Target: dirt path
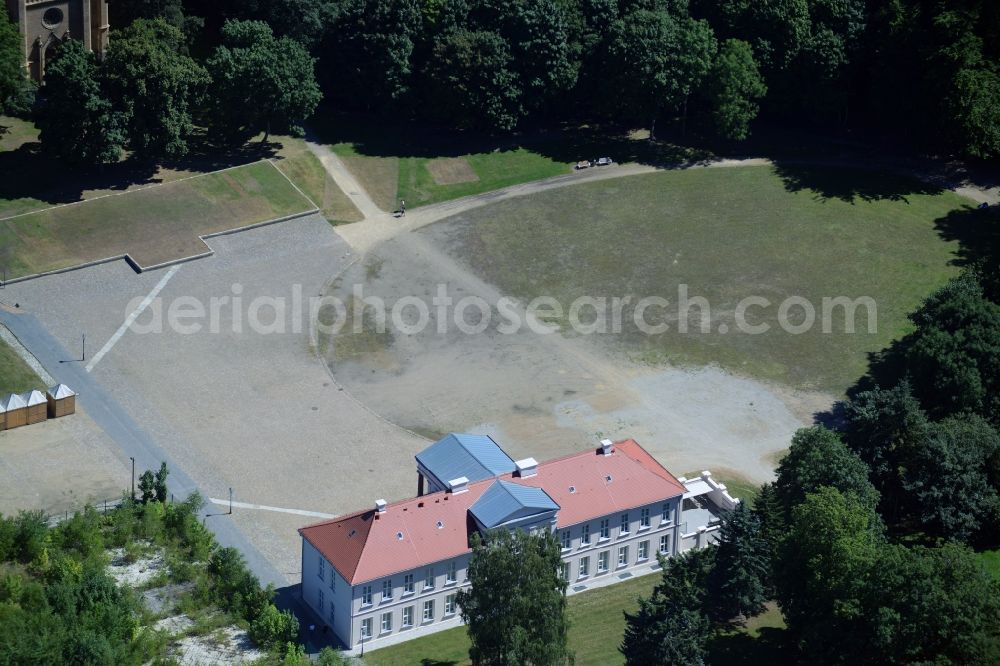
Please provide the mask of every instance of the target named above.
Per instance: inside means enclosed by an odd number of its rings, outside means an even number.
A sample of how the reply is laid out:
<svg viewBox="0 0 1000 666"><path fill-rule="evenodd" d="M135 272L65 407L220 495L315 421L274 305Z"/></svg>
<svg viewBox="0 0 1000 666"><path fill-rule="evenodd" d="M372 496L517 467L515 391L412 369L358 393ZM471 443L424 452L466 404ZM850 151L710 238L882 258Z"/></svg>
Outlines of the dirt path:
<svg viewBox="0 0 1000 666"><path fill-rule="evenodd" d="M309 143L310 148L317 154L333 178L357 202L359 198L367 200L368 207L358 206L367 219L359 222L338 227L338 233L357 251L364 253L403 232L415 230L454 215L498 201L578 184L655 172L670 168L684 169L774 166L775 162L767 158L719 159L680 164L675 167L659 167L632 163L588 170L521 184L498 190L413 209L404 218L396 218L378 209L340 160L325 146ZM1000 204L1000 186L984 186L971 182L958 171L958 175L948 172L948 166L933 168L926 166L922 168L890 161L877 163L846 159L795 159L780 161L784 165L828 167L845 167L882 170L917 178L922 181L951 190L978 203Z"/></svg>
<svg viewBox="0 0 1000 666"><path fill-rule="evenodd" d="M378 218L388 215L379 208L342 161L328 146L307 139L306 144L308 148L318 159L337 185L349 198L366 219Z"/></svg>

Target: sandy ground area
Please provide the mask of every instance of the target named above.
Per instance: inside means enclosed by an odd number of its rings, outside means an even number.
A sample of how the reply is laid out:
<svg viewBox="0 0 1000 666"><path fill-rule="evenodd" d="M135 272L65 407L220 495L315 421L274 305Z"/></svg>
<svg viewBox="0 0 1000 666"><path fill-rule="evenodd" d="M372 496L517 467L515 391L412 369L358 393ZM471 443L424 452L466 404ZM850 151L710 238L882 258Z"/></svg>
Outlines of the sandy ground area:
<svg viewBox="0 0 1000 666"><path fill-rule="evenodd" d="M377 336L373 330L337 336L325 352L336 379L366 405L393 422L430 436L454 430L493 433L512 456L545 460L590 446L601 437L637 439L677 474L711 468L759 482L772 478L774 462L796 429L810 423L815 412L828 408L833 400L830 396L789 391L732 375L710 367L698 370L650 369L614 355L604 345L587 339L538 334L525 327L513 334L503 334L497 327L503 320L493 311L490 325L482 334L468 335L453 325L453 312L446 313L445 324L439 327L438 310L431 308L429 325L420 333ZM415 233L405 232L386 242L349 269L336 284L333 293L348 303L356 284L364 285L364 295L382 298L390 307L401 298L412 295L429 303L442 283L455 301L474 294L496 304L502 294L439 249L438 228L432 226ZM474 309L467 311L466 323L478 324L480 313ZM416 322L416 310L405 310L411 324Z"/></svg>
<svg viewBox="0 0 1000 666"><path fill-rule="evenodd" d="M51 515L81 509L87 504L119 498L130 482L130 469L115 445L81 409L76 414L0 433L0 513L12 514L20 510L42 510Z"/></svg>
<svg viewBox="0 0 1000 666"><path fill-rule="evenodd" d="M210 240L217 256L181 265L159 293L164 314L180 297L191 297L206 304L214 297L242 296L243 332L234 332L232 306L220 313L219 332L125 333L92 370L92 375L171 455L210 497L227 498L231 486L235 500L276 507L338 514L368 506L378 498L395 499L413 495L416 484L413 457L427 442L381 419L338 386L313 351L307 323L296 330L290 305L284 333L257 334L249 330L245 318L253 300L259 297L315 296L351 257L351 250L323 218L316 216ZM8 286L4 299L18 299L22 308L34 314L69 351L78 350L81 331L87 334L89 359L114 335L127 316L130 300L147 295L165 276L166 270L136 275L120 262ZM300 572L300 543L296 529L318 518L238 508L233 515L213 515L208 521L233 520L264 555L293 583ZM225 507L208 505L204 513L225 514ZM271 310L259 312L262 323L273 320ZM137 321L151 323L152 309Z"/></svg>

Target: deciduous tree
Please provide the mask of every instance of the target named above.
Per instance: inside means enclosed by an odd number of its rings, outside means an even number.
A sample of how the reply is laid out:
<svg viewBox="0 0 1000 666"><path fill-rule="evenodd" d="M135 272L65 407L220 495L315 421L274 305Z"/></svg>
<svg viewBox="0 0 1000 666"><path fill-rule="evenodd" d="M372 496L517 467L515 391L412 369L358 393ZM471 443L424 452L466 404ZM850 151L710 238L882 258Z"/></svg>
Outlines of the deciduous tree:
<svg viewBox="0 0 1000 666"><path fill-rule="evenodd" d="M429 104L436 118L453 122L459 126L506 130L513 129L524 113L520 102L522 93L518 75L509 68L511 58L507 45L500 36L492 32L457 30L443 35L435 45L428 73L431 84Z"/></svg>
<svg viewBox="0 0 1000 666"><path fill-rule="evenodd" d="M144 158L154 159L183 157L189 150L188 141L194 129L192 113L209 81L207 72L191 58L184 54L184 36L180 30L163 19L139 19L126 28L112 34L107 55L102 70L108 93L125 115L129 148Z"/></svg>
<svg viewBox="0 0 1000 666"><path fill-rule="evenodd" d="M568 663L571 655L567 647L566 592L567 583L559 574L561 549L553 534L547 531L534 534L518 529L499 529L490 532L483 538L474 535L472 556L467 570L471 588L457 592L457 601L471 641L470 658L475 666L513 666L521 664L555 665Z"/></svg>
<svg viewBox="0 0 1000 666"><path fill-rule="evenodd" d="M82 42L71 40L59 47L58 54L46 68L47 81L45 103L37 118L42 146L45 150L59 159L76 164L104 164L116 162L120 159L125 138L123 130L124 117L113 109L111 101L104 94L98 81L98 70L94 54L85 48Z"/></svg>
<svg viewBox="0 0 1000 666"><path fill-rule="evenodd" d="M880 497L868 477L869 470L859 457L847 448L838 434L822 426L799 429L794 436L788 452L779 464L775 486L775 492L785 512L786 519L790 518L794 510L806 496L822 487L832 487L844 493L851 493L866 506L874 510Z"/></svg>
<svg viewBox="0 0 1000 666"><path fill-rule="evenodd" d="M712 116L716 131L719 135L727 139L742 140L748 137L750 124L756 117L759 110L758 100L766 94L767 88L754 60L752 49L748 43L740 40L730 39L723 44L713 65L711 74L708 78L708 93L712 109Z"/></svg>
<svg viewBox="0 0 1000 666"><path fill-rule="evenodd" d="M314 112L322 97L315 79L314 61L302 44L288 37L275 38L268 24L257 21L230 21L223 26L223 41L207 63L213 77L211 100L213 133L228 143L239 143L262 131L266 141L272 129L302 133L299 124Z"/></svg>

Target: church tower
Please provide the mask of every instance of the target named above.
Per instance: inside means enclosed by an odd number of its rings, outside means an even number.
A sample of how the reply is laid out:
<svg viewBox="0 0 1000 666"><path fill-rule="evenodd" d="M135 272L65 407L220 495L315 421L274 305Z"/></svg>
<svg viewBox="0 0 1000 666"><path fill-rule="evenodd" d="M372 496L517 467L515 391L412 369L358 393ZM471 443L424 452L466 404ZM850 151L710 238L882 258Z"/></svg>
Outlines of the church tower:
<svg viewBox="0 0 1000 666"><path fill-rule="evenodd" d="M104 55L107 47L109 25L107 0L5 0L12 21L16 24L23 39L26 66L29 76L40 84L44 78L46 60L51 58L57 45L68 39L80 40L101 59Z"/></svg>

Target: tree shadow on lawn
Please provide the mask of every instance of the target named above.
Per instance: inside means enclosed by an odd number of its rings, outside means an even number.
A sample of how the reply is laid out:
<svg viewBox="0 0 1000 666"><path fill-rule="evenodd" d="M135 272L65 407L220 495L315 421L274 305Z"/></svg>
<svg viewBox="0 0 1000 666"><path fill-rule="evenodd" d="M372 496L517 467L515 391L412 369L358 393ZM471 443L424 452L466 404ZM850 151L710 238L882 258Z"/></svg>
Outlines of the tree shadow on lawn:
<svg viewBox="0 0 1000 666"><path fill-rule="evenodd" d="M776 173L782 179L785 189L791 192L810 191L815 192L815 199L819 201L838 200L848 203L886 201L908 202L907 197L914 195L936 195L945 191L940 185L924 183L915 178L903 176L873 167L867 168L845 162L843 165L817 166L804 165L793 160L774 160Z"/></svg>
<svg viewBox="0 0 1000 666"><path fill-rule="evenodd" d="M421 666L458 666L459 662L454 660L442 661L429 658L423 658L421 661Z"/></svg>
<svg viewBox="0 0 1000 666"><path fill-rule="evenodd" d="M104 190L111 191L123 191L135 186L161 183L164 179L159 176L162 169L202 173L239 165L274 156L278 150L276 144L251 143L236 149L222 152L197 140L188 156L179 160L165 160L158 163L136 158L128 158L116 164L94 167L80 167L64 164L44 153L39 142L26 142L15 150L0 152L0 173L7 174L0 181L0 216L7 215L3 201L31 198L53 205L82 201L87 192Z"/></svg>
<svg viewBox="0 0 1000 666"><path fill-rule="evenodd" d="M712 155L706 150L686 148L667 142L652 142L630 136L628 129L618 125L582 125L564 124L554 129L531 129L510 134L495 134L437 126L422 122L393 119L381 119L375 124L370 118L321 110L309 124L317 140L325 144L350 144L359 155L372 157L415 158L443 158L526 149L557 162L570 163L607 156L618 162L635 162L667 167L691 164L708 158Z"/></svg>
<svg viewBox="0 0 1000 666"><path fill-rule="evenodd" d="M754 637L742 631L720 632L714 635L708 642L708 663L730 666L757 666L761 664L780 666L795 664L795 651L787 630L770 627L764 627L759 630L758 636Z"/></svg>

